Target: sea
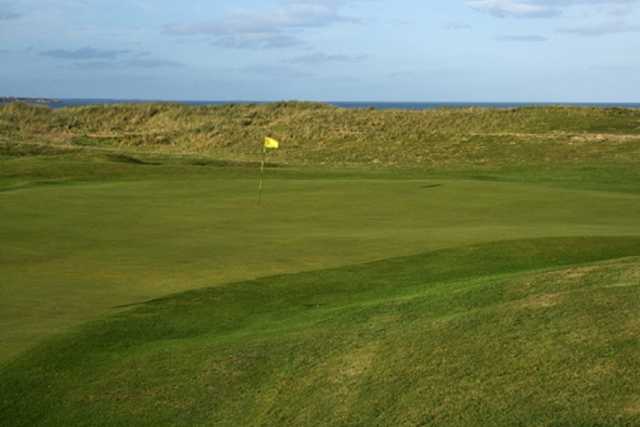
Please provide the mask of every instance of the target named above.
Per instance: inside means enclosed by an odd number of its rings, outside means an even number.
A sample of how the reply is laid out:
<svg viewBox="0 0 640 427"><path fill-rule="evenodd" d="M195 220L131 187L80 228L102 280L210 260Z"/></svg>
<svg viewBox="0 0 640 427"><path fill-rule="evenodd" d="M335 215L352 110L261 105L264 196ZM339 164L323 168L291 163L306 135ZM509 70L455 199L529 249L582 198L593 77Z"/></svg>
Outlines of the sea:
<svg viewBox="0 0 640 427"><path fill-rule="evenodd" d="M640 108L640 103L582 103L560 102L456 102L352 102L328 101L323 103L342 108L353 109L375 109L384 110L389 109L412 110L426 110L442 108L513 108L543 106L568 106L614 108ZM154 102L165 102L182 104L186 105L203 106L211 105L215 106L226 105L261 104L266 104L274 101L175 101L106 99L58 99L47 104L52 108L58 108L78 106L145 103Z"/></svg>

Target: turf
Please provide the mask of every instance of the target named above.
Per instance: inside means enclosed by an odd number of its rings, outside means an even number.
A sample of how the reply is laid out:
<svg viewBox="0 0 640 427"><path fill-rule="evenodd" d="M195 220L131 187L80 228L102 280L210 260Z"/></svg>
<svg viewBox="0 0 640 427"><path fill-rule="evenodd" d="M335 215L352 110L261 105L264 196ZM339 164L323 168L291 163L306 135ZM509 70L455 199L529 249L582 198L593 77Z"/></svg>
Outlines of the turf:
<svg viewBox="0 0 640 427"><path fill-rule="evenodd" d="M447 250L324 271L271 277L192 292L153 301L106 320L91 323L75 333L43 345L10 363L0 374L0 409L12 425L549 425L636 425L640 422L638 374L638 321L640 274L640 258L623 258L640 253L640 238L559 238L511 241Z"/></svg>
<svg viewBox="0 0 640 427"><path fill-rule="evenodd" d="M0 108L0 425L568 425L640 425L637 312L640 308L640 183L638 111L564 108L442 111L417 113L349 111L313 104L284 104L230 108L190 108L170 105L87 108L55 111L14 104ZM270 159L263 205L257 206L255 137L276 131L290 137Z"/></svg>
<svg viewBox="0 0 640 427"><path fill-rule="evenodd" d="M255 170L244 168L150 165L130 163L73 161L61 166L81 175L83 166L94 173L101 168L124 168L123 177L73 178L9 178L0 189L3 216L0 261L4 279L0 301L0 360L8 359L36 341L127 304L185 290L287 272L307 271L416 253L428 250L505 239L553 236L640 235L640 197L634 193L579 190L503 180L429 178L428 174L414 174L407 177L351 173L351 177L328 171L297 175L293 170L269 170L264 206L257 206ZM51 173L59 160L51 159L42 166ZM32 167L38 163L26 158Z"/></svg>

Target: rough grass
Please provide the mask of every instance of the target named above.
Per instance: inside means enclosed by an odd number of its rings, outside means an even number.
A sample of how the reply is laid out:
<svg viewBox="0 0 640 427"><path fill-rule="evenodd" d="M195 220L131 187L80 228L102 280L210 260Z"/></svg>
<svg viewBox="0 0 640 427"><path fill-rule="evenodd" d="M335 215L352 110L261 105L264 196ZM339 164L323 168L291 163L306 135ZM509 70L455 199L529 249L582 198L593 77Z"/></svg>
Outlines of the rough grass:
<svg viewBox="0 0 640 427"><path fill-rule="evenodd" d="M418 111L401 111L351 110L310 103L281 103L265 105L239 105L200 107L164 104L94 106L51 110L47 108L16 103L0 106L0 132L19 142L42 141L73 147L123 149L171 153L194 153L214 156L220 159L245 160L254 159L266 134L283 140L283 149L273 153L272 158L278 162L335 166L344 165L457 168L466 167L486 168L592 162L603 160L627 163L637 162L640 156L640 111L635 109L557 107L506 109L502 110L473 108Z"/></svg>
<svg viewBox="0 0 640 427"><path fill-rule="evenodd" d="M436 252L325 271L273 277L178 295L146 303L122 314L86 326L72 334L43 345L13 361L0 374L0 409L5 425L368 425L460 425L638 425L640 414L635 410L640 392L636 314L640 308L640 260L620 257L640 254L640 240L628 238L583 238L512 241Z"/></svg>

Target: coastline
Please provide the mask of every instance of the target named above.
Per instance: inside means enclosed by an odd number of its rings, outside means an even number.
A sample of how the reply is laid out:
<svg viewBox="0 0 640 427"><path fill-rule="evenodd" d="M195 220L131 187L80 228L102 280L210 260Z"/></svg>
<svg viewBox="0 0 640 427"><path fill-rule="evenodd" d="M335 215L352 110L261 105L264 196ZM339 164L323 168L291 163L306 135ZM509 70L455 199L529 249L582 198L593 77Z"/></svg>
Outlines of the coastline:
<svg viewBox="0 0 640 427"><path fill-rule="evenodd" d="M453 102L443 101L429 102L357 101L312 101L346 109L411 110L426 110L444 108L490 108L505 109L529 107L543 107L556 106L594 108L640 108L640 102L635 103L625 102L471 102ZM22 102L39 105L44 105L54 109L69 107L124 104L177 104L195 106L253 105L259 105L275 103L282 101L221 100L169 100L135 99L61 98L57 99L42 97L38 98L22 97L0 97L0 105L13 102Z"/></svg>

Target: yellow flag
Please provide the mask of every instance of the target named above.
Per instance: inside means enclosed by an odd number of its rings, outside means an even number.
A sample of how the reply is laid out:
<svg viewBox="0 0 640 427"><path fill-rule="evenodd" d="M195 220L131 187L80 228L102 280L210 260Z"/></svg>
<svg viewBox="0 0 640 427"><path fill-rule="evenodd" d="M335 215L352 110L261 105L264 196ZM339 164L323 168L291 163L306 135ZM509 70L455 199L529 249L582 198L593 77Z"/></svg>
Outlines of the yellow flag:
<svg viewBox="0 0 640 427"><path fill-rule="evenodd" d="M278 149L279 147L279 141L276 140L272 138L266 137L264 143L264 147L268 149Z"/></svg>

